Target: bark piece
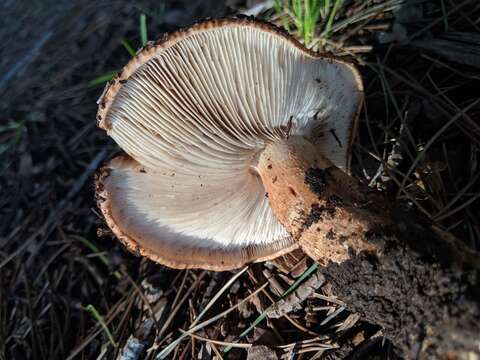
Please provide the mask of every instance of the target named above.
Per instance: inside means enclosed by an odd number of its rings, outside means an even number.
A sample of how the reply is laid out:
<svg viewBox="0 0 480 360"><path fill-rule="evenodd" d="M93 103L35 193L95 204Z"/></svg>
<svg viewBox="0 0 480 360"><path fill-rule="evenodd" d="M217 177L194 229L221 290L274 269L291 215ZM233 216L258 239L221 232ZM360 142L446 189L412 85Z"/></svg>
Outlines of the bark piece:
<svg viewBox="0 0 480 360"><path fill-rule="evenodd" d="M325 277L319 272L315 272L302 284L301 284L297 290L290 294L285 298L278 301L267 310L267 316L270 318L279 318L291 312L296 310L301 309L303 301L305 300L319 288L325 283Z"/></svg>

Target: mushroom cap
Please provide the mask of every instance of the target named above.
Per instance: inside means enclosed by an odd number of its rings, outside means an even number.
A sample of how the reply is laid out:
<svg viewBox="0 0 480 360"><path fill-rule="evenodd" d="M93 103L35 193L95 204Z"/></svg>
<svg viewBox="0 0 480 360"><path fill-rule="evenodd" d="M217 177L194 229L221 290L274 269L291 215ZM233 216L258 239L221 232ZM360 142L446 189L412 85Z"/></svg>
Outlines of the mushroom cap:
<svg viewBox="0 0 480 360"><path fill-rule="evenodd" d="M99 171L96 182L99 205L108 225L119 239L131 250L170 267L221 270L237 268L248 262L271 259L294 249L298 246L274 216L261 181L254 169L258 156L266 144L293 135L300 135L309 139L337 166L348 172L351 146L363 92L361 79L355 67L347 62L313 53L291 37L272 25L248 19L224 19L206 21L168 35L163 40L148 45L138 53L108 85L99 101L98 124L127 153L113 159Z"/></svg>

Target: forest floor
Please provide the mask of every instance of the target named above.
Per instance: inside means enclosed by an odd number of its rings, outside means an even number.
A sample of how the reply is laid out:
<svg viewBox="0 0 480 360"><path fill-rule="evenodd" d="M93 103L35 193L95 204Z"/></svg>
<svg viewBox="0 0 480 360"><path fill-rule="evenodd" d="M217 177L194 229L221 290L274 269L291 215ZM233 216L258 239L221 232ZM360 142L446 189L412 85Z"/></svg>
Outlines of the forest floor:
<svg viewBox="0 0 480 360"><path fill-rule="evenodd" d="M274 359L396 358L378 325L367 323L332 294L328 285L311 280L316 266L298 251L275 263L253 264L240 271L218 273L199 270L172 270L128 253L106 228L94 201L93 177L96 169L120 149L95 124L96 103L106 79L125 64L131 56L127 48L139 48L146 33L139 30L142 17L146 20L147 37L154 40L171 31L207 17L227 16L246 10L289 30L302 40L289 11L267 0L265 8L255 6L259 1L139 1L70 1L66 0L18 1L7 0L0 3L0 245L0 359L116 359L128 343L132 354L143 348L140 358L209 359L259 358ZM376 1L344 0L330 23L328 14L320 16L308 45L313 49L351 58L359 64L365 83L365 99L354 149L352 173L393 200L415 208L434 223L476 248L480 248L480 4L475 0ZM268 317L265 311L288 291L296 290L304 280L314 287L297 309L277 319ZM182 334L194 324L200 328L191 334Z"/></svg>

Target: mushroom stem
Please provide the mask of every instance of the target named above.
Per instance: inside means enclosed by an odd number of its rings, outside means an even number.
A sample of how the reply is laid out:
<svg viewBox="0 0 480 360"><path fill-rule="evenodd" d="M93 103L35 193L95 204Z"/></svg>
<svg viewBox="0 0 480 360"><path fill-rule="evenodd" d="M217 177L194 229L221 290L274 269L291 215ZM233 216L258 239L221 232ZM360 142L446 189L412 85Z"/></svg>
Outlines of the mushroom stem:
<svg viewBox="0 0 480 360"><path fill-rule="evenodd" d="M350 258L351 248L357 253L362 251L373 252L381 252L381 244L373 242L365 235L374 231L391 225L388 207L384 198L365 187L359 182L336 167L318 151L314 145L304 138L295 135L285 140L268 144L259 158L258 170L268 195L273 212L308 255L324 265L332 261L340 263Z"/></svg>
<svg viewBox="0 0 480 360"><path fill-rule="evenodd" d="M257 168L269 198L271 207L276 217L299 244L305 253L323 265L343 262L362 252L373 254L381 254L388 242L379 235L396 235L396 239L408 245L417 252L434 258L441 263L453 263L467 267L480 268L480 260L479 255L450 234L388 202L381 194L372 190L335 166L319 152L315 145L302 137L293 136L284 140L268 144L260 155Z"/></svg>
<svg viewBox="0 0 480 360"><path fill-rule="evenodd" d="M462 356L470 351L478 352L479 321L471 321L480 315L480 303L472 297L479 284L476 270L460 270L459 266L478 269L480 260L479 254L467 248L461 241L434 227L429 223L389 204L386 199L336 167L317 150L315 145L300 137L291 138L267 145L259 157L257 168L267 192L274 213L306 253L322 265L319 270L328 281L333 292L349 305L349 309L360 314L367 320L382 327L386 335L399 349L405 358L416 357L412 350L422 347L422 353L428 354L426 358L443 358L446 353Z"/></svg>

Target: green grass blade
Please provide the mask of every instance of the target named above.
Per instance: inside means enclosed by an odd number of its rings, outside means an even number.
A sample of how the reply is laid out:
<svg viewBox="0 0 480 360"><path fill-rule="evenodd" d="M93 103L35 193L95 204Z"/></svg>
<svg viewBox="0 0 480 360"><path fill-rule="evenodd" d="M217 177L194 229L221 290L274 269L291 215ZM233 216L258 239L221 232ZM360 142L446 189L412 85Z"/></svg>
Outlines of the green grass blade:
<svg viewBox="0 0 480 360"><path fill-rule="evenodd" d="M311 25L312 17L312 9L311 5L310 0L304 0L304 40L305 44L309 44L312 33L312 23Z"/></svg>
<svg viewBox="0 0 480 360"><path fill-rule="evenodd" d="M259 324L265 319L266 319L267 315L266 311L265 311L257 317L251 325L238 336L239 339L243 338ZM226 352L230 350L232 348L229 346L225 348L224 352Z"/></svg>
<svg viewBox="0 0 480 360"><path fill-rule="evenodd" d="M90 87L94 87L105 83L111 80L118 72L118 70L115 70L102 75L88 82L87 86Z"/></svg>
<svg viewBox="0 0 480 360"><path fill-rule="evenodd" d="M142 13L140 16L140 37L142 46L144 46L147 44L148 38L147 31L146 16L147 15Z"/></svg>
<svg viewBox="0 0 480 360"><path fill-rule="evenodd" d="M13 130L17 130L23 128L24 124L23 122L11 121L4 125L0 125L0 133Z"/></svg>
<svg viewBox="0 0 480 360"><path fill-rule="evenodd" d="M320 0L305 0L305 21L304 19L305 25L305 35L304 39L306 46L310 43L314 36L318 20L320 16L321 7Z"/></svg>
<svg viewBox="0 0 480 360"><path fill-rule="evenodd" d="M103 318L100 314L92 304L90 304L85 307L85 310L89 311L95 319L101 326L104 330L110 342L115 348L119 346L118 345L115 341L112 334L109 329Z"/></svg>
<svg viewBox="0 0 480 360"><path fill-rule="evenodd" d="M286 0L282 2L279 0L275 0L274 4L274 8L277 13L287 15L291 20L295 26L300 36L306 45L310 43L315 35L317 24L322 12L322 6L324 6L324 0ZM290 31L285 20L283 26L289 31Z"/></svg>
<svg viewBox="0 0 480 360"><path fill-rule="evenodd" d="M179 344L182 339L186 337L189 333L193 333L199 330L225 316L229 313L237 308L247 301L261 291L268 285L268 281L266 283L253 292L245 298L233 306L221 313L199 324L185 332L178 338L165 347L156 357L155 360L163 359Z"/></svg>
<svg viewBox="0 0 480 360"><path fill-rule="evenodd" d="M124 39L121 43L123 46L127 51L130 55L130 56L134 57L136 54L135 50L133 48L129 43L128 41Z"/></svg>
<svg viewBox="0 0 480 360"><path fill-rule="evenodd" d="M297 289L301 283L313 273L318 268L318 264L314 263L281 295L280 300L286 296ZM267 313L270 308L276 304L273 304L260 314L249 327L240 334L234 342L238 341L247 335L251 331L267 317ZM227 346L223 352L225 353L229 352L232 348L231 346Z"/></svg>
<svg viewBox="0 0 480 360"><path fill-rule="evenodd" d="M324 37L327 39L330 33L337 13L343 2L343 0L335 0L335 2L329 16L324 33L325 35Z"/></svg>
<svg viewBox="0 0 480 360"><path fill-rule="evenodd" d="M293 18L296 26L299 31L302 38L304 38L305 33L304 32L304 21L302 7L302 0L292 0L292 6L291 4L293 14Z"/></svg>
<svg viewBox="0 0 480 360"><path fill-rule="evenodd" d="M286 296L298 288L299 285L315 271L318 267L317 263L314 263L285 291L282 295L282 298Z"/></svg>
<svg viewBox="0 0 480 360"><path fill-rule="evenodd" d="M87 239L81 236L75 235L70 235L70 238L74 239L79 241L94 253L101 253L100 249L90 241ZM98 257L102 263L103 262L108 268L110 264L110 263L107 257L103 255L99 255ZM119 271L115 271L114 274L117 279L121 279L122 275Z"/></svg>
<svg viewBox="0 0 480 360"><path fill-rule="evenodd" d="M331 4L330 1L330 0L324 0L323 5L323 13L322 15L325 19L328 14L330 9Z"/></svg>

